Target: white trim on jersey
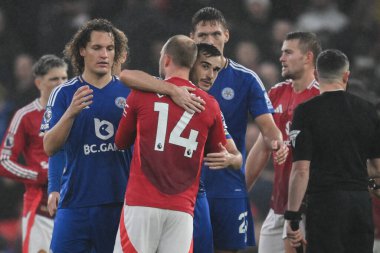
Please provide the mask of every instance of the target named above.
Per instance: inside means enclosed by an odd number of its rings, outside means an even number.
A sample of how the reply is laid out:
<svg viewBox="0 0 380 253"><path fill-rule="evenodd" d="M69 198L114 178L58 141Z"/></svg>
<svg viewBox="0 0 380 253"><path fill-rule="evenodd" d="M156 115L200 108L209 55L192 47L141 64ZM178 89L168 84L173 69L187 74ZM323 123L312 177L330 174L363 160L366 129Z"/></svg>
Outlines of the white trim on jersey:
<svg viewBox="0 0 380 253"><path fill-rule="evenodd" d="M260 78L254 71L247 68L242 65L235 62L230 59L229 60L231 67L237 70L239 70L248 74L251 74L257 81L263 90L265 91L265 87L262 82Z"/></svg>
<svg viewBox="0 0 380 253"><path fill-rule="evenodd" d="M70 80L54 88L49 97L48 101L47 106L51 106L54 105L55 101L56 98L59 91L64 87L72 85L77 81L78 77L75 77Z"/></svg>

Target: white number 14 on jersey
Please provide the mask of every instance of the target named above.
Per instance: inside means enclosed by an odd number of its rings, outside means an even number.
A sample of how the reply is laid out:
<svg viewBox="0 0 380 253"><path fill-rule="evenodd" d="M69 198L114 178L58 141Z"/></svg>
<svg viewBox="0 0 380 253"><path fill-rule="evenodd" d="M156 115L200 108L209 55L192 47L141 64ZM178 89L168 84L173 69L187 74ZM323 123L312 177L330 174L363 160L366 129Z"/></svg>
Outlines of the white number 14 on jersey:
<svg viewBox="0 0 380 253"><path fill-rule="evenodd" d="M180 136L186 127L193 116L194 115L185 111L176 125L171 132L169 138L169 143L180 146L185 148L184 156L191 158L193 153L197 148L198 143L196 139L198 135L198 131L191 129L189 137L185 138ZM154 107L154 111L160 112L158 116L157 130L154 150L159 151L164 151L168 120L169 104L159 102L155 102Z"/></svg>

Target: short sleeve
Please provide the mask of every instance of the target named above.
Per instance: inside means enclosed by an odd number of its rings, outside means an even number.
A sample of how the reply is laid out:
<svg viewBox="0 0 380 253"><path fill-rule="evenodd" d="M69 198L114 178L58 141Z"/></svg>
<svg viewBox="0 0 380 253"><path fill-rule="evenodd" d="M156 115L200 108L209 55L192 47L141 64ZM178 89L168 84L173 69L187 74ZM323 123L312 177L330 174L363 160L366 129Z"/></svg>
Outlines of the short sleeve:
<svg viewBox="0 0 380 253"><path fill-rule="evenodd" d="M255 118L263 114L269 113L273 113L274 111L273 107L268 95L262 82L258 76L253 74L248 78L246 80L246 85L249 85L250 89L249 90L249 109L250 113L254 119Z"/></svg>
<svg viewBox="0 0 380 253"><path fill-rule="evenodd" d="M63 91L60 86L57 86L50 95L48 102L42 121L40 129L41 132L44 132L54 127L62 116L66 110L68 106L66 103L66 100L65 95Z"/></svg>

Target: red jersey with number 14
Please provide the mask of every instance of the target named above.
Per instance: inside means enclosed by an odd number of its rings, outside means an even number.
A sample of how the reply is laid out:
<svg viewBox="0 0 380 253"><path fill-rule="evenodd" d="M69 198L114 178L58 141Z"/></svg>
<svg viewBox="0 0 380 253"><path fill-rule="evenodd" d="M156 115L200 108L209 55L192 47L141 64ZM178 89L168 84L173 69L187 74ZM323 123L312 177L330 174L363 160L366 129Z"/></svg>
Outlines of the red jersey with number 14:
<svg viewBox="0 0 380 253"><path fill-rule="evenodd" d="M180 211L192 214L198 189L200 173L204 153L219 152L219 143L225 146L226 142L219 106L215 99L198 88L193 94L202 97L206 104L206 109L200 113L191 114L186 112L172 101L169 97L157 94L132 91L128 98L116 135L115 141L118 148L124 148L134 143L134 149L126 195L126 204L132 206L145 206ZM194 86L189 81L178 78L172 78L167 81L179 86Z"/></svg>
<svg viewBox="0 0 380 253"><path fill-rule="evenodd" d="M290 144L289 133L294 111L297 106L315 96L320 95L319 85L314 79L305 90L299 93L294 92L293 83L290 81L283 82L276 85L270 90L268 94L275 110L273 115L275 123L281 131L285 142L289 149L289 153L285 162L280 165L274 163L275 172L273 190L271 200L271 207L276 214L284 214L287 205L288 195L288 186L290 174L292 166L292 151Z"/></svg>

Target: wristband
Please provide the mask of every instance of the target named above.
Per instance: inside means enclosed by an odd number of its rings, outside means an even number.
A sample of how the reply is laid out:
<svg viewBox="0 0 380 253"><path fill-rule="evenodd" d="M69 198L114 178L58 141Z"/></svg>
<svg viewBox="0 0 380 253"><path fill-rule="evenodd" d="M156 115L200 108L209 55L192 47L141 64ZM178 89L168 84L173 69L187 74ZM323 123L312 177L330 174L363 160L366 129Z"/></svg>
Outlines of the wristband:
<svg viewBox="0 0 380 253"><path fill-rule="evenodd" d="M301 212L297 211L298 212L294 211L287 211L289 210L285 211L284 216L285 219L288 220L294 221L295 220L300 220L302 219L301 214Z"/></svg>

